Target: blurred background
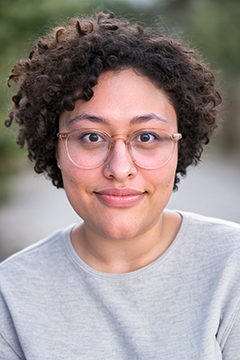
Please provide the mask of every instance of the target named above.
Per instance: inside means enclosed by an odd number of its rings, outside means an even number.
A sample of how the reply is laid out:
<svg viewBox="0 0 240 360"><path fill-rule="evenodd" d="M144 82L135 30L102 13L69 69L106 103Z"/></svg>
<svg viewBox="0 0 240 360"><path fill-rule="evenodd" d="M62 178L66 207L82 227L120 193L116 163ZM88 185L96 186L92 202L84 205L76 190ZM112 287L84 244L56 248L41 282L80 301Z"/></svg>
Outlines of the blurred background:
<svg viewBox="0 0 240 360"><path fill-rule="evenodd" d="M169 208L197 212L204 215L222 218L240 223L240 62L240 0L105 0L0 0L0 170L0 261L12 254L50 234L57 229L79 220L68 203L64 191L55 189L43 176L36 176L26 158L26 150L19 150L15 142L17 130L14 126L10 129L5 128L4 121L11 104L11 90L6 85L9 74L16 60L28 56L29 50L35 39L47 30L78 13L91 13L95 11L112 11L118 16L122 16L147 24L163 28L165 33L173 31L181 35L209 61L216 74L218 87L223 94L224 100L222 111L223 122L216 133L211 143L206 148L202 163L196 168L190 169L187 178L181 181L178 192L173 194L168 206Z"/></svg>

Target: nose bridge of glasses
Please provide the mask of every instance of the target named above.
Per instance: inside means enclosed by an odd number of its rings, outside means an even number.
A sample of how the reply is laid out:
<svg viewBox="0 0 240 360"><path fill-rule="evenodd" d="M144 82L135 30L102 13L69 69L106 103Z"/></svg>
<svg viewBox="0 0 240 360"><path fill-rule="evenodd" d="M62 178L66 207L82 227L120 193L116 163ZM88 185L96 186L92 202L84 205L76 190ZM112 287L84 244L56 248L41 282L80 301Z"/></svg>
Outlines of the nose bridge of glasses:
<svg viewBox="0 0 240 360"><path fill-rule="evenodd" d="M106 161L109 156L112 157L112 154L113 150L115 147L116 140L122 140L122 141L126 147L127 152L131 159L132 161L132 155L130 149L130 137L127 135L116 134L116 135L111 136L111 144L108 155L105 159L104 161ZM117 153L119 151L119 147L118 149Z"/></svg>
<svg viewBox="0 0 240 360"><path fill-rule="evenodd" d="M129 147L130 137L127 135L117 134L112 136L111 137L111 150L113 150L113 148L117 140L122 140L125 144L127 147L128 149Z"/></svg>
<svg viewBox="0 0 240 360"><path fill-rule="evenodd" d="M120 139L124 141L125 145L126 143L127 145L129 136L127 135L115 134L117 135L111 136L111 138L113 141L114 144L116 141L116 140Z"/></svg>
<svg viewBox="0 0 240 360"><path fill-rule="evenodd" d="M126 149L131 158L132 158L131 145L131 134L130 136L128 135L116 134L111 137L112 141L112 145L111 147L113 150L114 145L116 142L116 140L122 140L124 143L126 147Z"/></svg>

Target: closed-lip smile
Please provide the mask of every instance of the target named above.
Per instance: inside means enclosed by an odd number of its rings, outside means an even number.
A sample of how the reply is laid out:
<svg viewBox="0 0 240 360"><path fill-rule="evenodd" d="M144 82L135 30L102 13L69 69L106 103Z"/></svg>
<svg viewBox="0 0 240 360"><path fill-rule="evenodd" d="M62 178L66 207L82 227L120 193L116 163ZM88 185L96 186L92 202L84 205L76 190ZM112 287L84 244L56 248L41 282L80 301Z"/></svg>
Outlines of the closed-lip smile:
<svg viewBox="0 0 240 360"><path fill-rule="evenodd" d="M126 207L135 205L138 202L143 198L146 193L135 189L127 188L109 188L94 192L100 201L107 205L115 207Z"/></svg>

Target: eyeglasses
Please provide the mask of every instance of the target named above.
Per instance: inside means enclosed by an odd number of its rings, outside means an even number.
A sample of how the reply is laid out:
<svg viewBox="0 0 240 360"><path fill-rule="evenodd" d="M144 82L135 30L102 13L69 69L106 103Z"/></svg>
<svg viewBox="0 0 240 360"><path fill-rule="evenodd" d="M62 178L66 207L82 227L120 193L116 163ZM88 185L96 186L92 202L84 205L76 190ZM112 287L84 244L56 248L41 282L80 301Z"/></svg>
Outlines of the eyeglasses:
<svg viewBox="0 0 240 360"><path fill-rule="evenodd" d="M145 169L155 169L164 166L171 158L173 154L175 144L182 138L182 134L169 132L158 129L143 129L136 131L129 135L117 135L111 136L105 130L84 129L68 132L62 132L57 134L58 138L62 140L66 151L71 162L81 169L94 169L105 163L110 156L116 140L120 139L125 142L128 152L133 162L138 166Z"/></svg>

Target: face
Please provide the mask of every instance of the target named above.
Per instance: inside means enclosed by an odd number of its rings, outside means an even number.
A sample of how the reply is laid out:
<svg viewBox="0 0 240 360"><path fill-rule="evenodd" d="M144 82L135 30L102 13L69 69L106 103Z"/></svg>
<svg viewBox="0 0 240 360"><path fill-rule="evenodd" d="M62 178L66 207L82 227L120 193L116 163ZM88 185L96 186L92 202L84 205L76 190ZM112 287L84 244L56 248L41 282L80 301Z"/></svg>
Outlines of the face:
<svg viewBox="0 0 240 360"><path fill-rule="evenodd" d="M144 169L135 165L129 155L124 141L118 139L115 144L111 155L105 163L94 169L82 169L73 164L69 159L61 140L59 140L57 150L57 158L61 168L65 190L68 198L73 208L84 221L85 227L109 239L122 240L130 239L145 233L151 229L157 228L161 220L163 211L172 193L177 163L177 146L175 146L173 155L169 162L162 167L154 170ZM86 128L105 130L112 136L117 134L128 135L137 130L147 128L153 128L165 130L171 132L177 132L177 119L175 110L162 90L158 89L148 78L137 74L132 70L123 70L119 72L110 71L100 75L98 83L94 88L94 95L90 101L86 102L82 100L77 101L74 111L69 112L65 111L60 117L59 126L59 132L67 132L79 129Z"/></svg>

